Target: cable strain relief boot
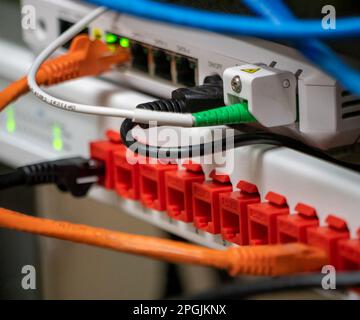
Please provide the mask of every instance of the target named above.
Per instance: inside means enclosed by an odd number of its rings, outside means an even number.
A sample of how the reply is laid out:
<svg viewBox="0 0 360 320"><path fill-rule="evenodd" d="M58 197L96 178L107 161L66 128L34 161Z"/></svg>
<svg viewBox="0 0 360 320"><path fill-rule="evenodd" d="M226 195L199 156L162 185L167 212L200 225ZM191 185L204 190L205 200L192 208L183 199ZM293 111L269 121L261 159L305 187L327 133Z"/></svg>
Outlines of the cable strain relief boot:
<svg viewBox="0 0 360 320"><path fill-rule="evenodd" d="M210 110L193 113L195 120L195 126L203 126L224 125L240 123L247 123L256 122L256 120L252 114L249 111L246 103L233 104L235 105L226 106Z"/></svg>
<svg viewBox="0 0 360 320"><path fill-rule="evenodd" d="M224 105L223 92L223 83L221 77L218 75L213 75L205 78L204 82L202 85L186 88L179 88L173 91L171 99L163 99L137 105L137 109L177 113L190 113L217 108Z"/></svg>
<svg viewBox="0 0 360 320"><path fill-rule="evenodd" d="M135 108L139 109L143 109L148 110L165 112L180 113L185 113L185 107L186 105L184 100L182 99L163 99L161 100L156 100L151 102L140 104Z"/></svg>
<svg viewBox="0 0 360 320"><path fill-rule="evenodd" d="M86 159L79 157L75 157L73 158L68 158L34 164L18 168L17 171L22 175L26 185L35 185L51 183L56 184L59 189L63 191L69 192L74 196L80 197L86 195L91 185L99 180L99 177L103 176L105 169L101 162L91 159Z"/></svg>
<svg viewBox="0 0 360 320"><path fill-rule="evenodd" d="M41 163L29 165L16 169L21 172L25 175L26 183L28 185L35 185L40 184L51 183L55 182L56 178L56 166L53 164L49 162L43 162L45 163Z"/></svg>
<svg viewBox="0 0 360 320"><path fill-rule="evenodd" d="M278 245L244 246L229 248L225 254L228 254L230 263L228 267L229 273L233 276L242 274L255 275L280 276L303 272L312 272L320 269L329 262L327 255L323 250L300 243L287 243L289 244Z"/></svg>
<svg viewBox="0 0 360 320"><path fill-rule="evenodd" d="M218 75L212 75L206 77L203 84L197 86L186 88L178 88L172 92L172 99L179 100L183 100L185 104L185 107L182 112L191 113L212 109L217 108L224 105L224 101L223 84L222 78Z"/></svg>

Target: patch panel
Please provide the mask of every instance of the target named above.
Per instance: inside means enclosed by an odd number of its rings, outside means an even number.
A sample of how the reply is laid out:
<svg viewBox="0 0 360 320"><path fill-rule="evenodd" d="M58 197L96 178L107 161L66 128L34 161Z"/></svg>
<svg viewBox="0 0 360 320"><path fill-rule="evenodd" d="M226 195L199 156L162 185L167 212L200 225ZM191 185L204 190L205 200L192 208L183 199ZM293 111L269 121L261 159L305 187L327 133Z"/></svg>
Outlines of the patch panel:
<svg viewBox="0 0 360 320"><path fill-rule="evenodd" d="M191 162L186 162L181 165L143 162L135 162L135 155L127 153L125 146L121 144L118 132L107 131L107 140L91 143L91 149L94 156L103 160L106 165L113 167L107 171L110 175L114 175L112 188L124 199L140 200L143 207L142 211L137 207L135 215L140 217L144 214L147 220L151 221L167 228L176 233L181 230L181 234L187 234L190 238L200 242L204 239L212 237L213 247L221 247L221 240L223 244L236 245L250 245L298 242L302 242L324 249L329 255L330 263L341 270L357 269L359 265L360 241L356 239L350 240L350 235L346 222L342 219L333 215L328 215L326 219L327 226L320 226L316 209L303 203L298 203L295 207L296 214L291 214L286 197L270 190L265 197L266 202L261 202L261 198L258 188L255 184L241 180L235 185L238 190L233 191L233 187L229 176L217 171L212 170L209 176L210 180L206 179L201 165ZM138 196L134 196L134 186L138 191ZM94 146L101 150L100 155Z"/></svg>
<svg viewBox="0 0 360 320"><path fill-rule="evenodd" d="M202 171L202 166L192 162L186 162L181 165L143 162L132 163L134 159L126 153L125 147L120 143L118 133L109 131L107 135L107 140L91 144L92 148L94 144L104 146L108 156L113 157L112 161L103 157L105 162L114 168L107 171L114 175L116 182L120 177L129 183L119 192L115 181L112 188L121 196L126 199L137 200L125 191L133 188L134 178L140 180L139 197L140 202L144 207L134 215L140 216L144 214L149 221L155 220L162 226L167 226L172 232L182 230L181 234L188 234L189 238L198 240L213 237L213 247L221 247L220 243L231 245L249 245L302 242L324 249L329 255L330 263L340 269L354 269L358 268L360 241L356 239L350 240L350 235L346 222L342 219L333 215L328 215L326 219L326 227L321 225L315 208L300 202L295 207L296 214L290 214L290 209L286 197L272 191L268 192L264 198L268 202L262 202L258 187L254 184L241 179L235 186L239 190L234 190L229 176L219 171L212 170L208 180ZM122 156L120 167L125 168L128 172L121 171L116 173L119 168L117 157Z"/></svg>

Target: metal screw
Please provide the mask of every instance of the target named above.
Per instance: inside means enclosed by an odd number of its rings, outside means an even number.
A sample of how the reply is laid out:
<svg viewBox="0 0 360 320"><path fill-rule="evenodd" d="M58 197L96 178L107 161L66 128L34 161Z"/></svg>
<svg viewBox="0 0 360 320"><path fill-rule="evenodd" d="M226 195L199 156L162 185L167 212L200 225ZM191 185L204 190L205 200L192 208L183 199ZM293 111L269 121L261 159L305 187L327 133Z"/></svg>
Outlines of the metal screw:
<svg viewBox="0 0 360 320"><path fill-rule="evenodd" d="M283 82L283 88L289 88L290 86L290 81L287 79L286 78Z"/></svg>
<svg viewBox="0 0 360 320"><path fill-rule="evenodd" d="M242 85L241 80L239 76L234 76L231 81L231 86L233 91L237 93L240 93L242 89Z"/></svg>

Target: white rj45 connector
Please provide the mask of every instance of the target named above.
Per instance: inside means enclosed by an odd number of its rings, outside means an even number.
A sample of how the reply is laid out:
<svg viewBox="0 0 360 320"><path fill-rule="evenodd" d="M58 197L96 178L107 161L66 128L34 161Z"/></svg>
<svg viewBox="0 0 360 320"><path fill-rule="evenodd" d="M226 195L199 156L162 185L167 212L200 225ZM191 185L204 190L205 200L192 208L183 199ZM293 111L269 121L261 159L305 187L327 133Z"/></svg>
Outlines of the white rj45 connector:
<svg viewBox="0 0 360 320"><path fill-rule="evenodd" d="M248 102L248 106L249 110L259 123L267 127L281 126L290 124L296 122L296 78L291 72L279 70L269 67L261 65L247 64L226 69L223 76L224 82L224 100L227 106L245 100Z"/></svg>

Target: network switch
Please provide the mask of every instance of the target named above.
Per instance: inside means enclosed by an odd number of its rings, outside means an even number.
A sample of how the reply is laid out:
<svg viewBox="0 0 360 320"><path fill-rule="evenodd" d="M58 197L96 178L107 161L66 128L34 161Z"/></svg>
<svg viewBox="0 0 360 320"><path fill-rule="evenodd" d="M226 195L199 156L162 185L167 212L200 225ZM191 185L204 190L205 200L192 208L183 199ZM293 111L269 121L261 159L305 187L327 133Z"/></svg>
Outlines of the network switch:
<svg viewBox="0 0 360 320"><path fill-rule="evenodd" d="M360 102L359 98L343 88L333 79L325 74L308 62L294 49L272 42L250 38L239 38L186 28L182 28L166 25L167 33L163 32L164 24L110 12L105 14L89 26L88 31L90 35L104 41L116 42L120 45L129 46L133 57L127 68L122 68L104 76L110 80L158 96L168 98L173 90L180 86L190 86L203 83L206 76L216 74L222 76L226 69L241 65L252 64L275 67L279 70L291 72L296 79L296 93L292 102L297 107L297 118L287 125L267 129L271 131L293 136L309 144L325 149L330 149L353 144L359 136ZM52 0L23 0L24 4L36 6L38 22L46 26L46 33L39 35L36 31L24 30L24 39L34 51L38 52L58 36L61 32L61 21L74 22L91 10L91 6L68 0L59 2Z"/></svg>

